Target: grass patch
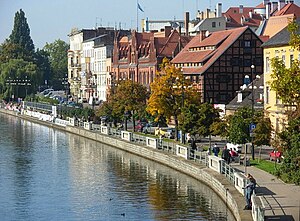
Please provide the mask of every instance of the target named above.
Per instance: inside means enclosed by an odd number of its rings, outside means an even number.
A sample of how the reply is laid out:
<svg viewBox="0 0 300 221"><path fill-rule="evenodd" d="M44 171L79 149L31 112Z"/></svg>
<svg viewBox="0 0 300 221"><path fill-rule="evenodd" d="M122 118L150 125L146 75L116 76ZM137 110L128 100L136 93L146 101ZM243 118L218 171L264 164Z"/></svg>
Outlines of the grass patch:
<svg viewBox="0 0 300 221"><path fill-rule="evenodd" d="M252 165L262 170L274 175L280 166L280 164L276 163L273 161L264 160L260 160L256 159L257 160L250 160L251 165Z"/></svg>

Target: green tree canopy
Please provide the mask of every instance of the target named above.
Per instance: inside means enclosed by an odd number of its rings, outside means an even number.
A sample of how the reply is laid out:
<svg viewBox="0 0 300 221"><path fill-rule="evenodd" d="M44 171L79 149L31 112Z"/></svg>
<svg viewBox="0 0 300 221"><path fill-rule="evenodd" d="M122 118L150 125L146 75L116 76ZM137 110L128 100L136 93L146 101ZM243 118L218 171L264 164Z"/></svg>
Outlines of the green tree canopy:
<svg viewBox="0 0 300 221"><path fill-rule="evenodd" d="M15 13L14 22L14 26L12 32L9 37L8 41L12 44L20 46L19 47L17 53L23 58L28 57L32 57L34 53L35 48L32 40L30 34L30 30L29 26L27 22L27 19L23 10L19 9L21 10Z"/></svg>
<svg viewBox="0 0 300 221"><path fill-rule="evenodd" d="M219 110L215 109L212 104L207 103L203 103L201 104L190 104L186 106L184 108L182 113L179 118L180 122L183 122L180 124L180 128L189 133L192 135L196 135L197 134L204 137L208 136L211 132L210 133L210 128L213 123L213 122L218 121L219 117Z"/></svg>
<svg viewBox="0 0 300 221"><path fill-rule="evenodd" d="M49 62L50 62L51 71L50 78L47 79L48 74L44 75L46 79L43 80L50 80L50 84L56 89L63 89L63 85L62 84L63 78L66 78L68 73L68 60L67 55L69 47L69 44L59 39L57 40L56 40L52 43L48 43L44 46L43 50L48 53Z"/></svg>
<svg viewBox="0 0 300 221"><path fill-rule="evenodd" d="M36 83L37 75L37 68L35 64L31 62L25 61L22 59L12 59L7 62L0 65L0 83L3 89L4 97L8 98L10 94L15 94L15 96L21 97L25 98L25 90L27 89L29 93L36 89L35 87ZM31 84L30 86L26 85L25 84L25 80L29 80L27 81Z"/></svg>

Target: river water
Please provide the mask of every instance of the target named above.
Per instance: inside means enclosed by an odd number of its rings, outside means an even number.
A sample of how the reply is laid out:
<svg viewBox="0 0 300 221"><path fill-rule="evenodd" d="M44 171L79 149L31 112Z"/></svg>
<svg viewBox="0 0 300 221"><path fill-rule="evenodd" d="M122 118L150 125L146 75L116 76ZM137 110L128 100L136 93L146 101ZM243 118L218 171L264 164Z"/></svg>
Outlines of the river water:
<svg viewBox="0 0 300 221"><path fill-rule="evenodd" d="M31 221L40 220L61 220L65 221L88 220L176 220L234 220L233 215L226 208L225 204L212 189L196 180L167 167L106 145L57 130L9 116L0 113L0 221L13 220Z"/></svg>

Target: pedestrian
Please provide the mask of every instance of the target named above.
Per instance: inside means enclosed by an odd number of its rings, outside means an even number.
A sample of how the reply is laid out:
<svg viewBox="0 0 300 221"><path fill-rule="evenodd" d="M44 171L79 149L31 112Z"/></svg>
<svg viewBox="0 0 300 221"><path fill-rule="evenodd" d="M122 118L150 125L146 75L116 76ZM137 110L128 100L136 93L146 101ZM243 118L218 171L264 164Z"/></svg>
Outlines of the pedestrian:
<svg viewBox="0 0 300 221"><path fill-rule="evenodd" d="M213 149L214 156L217 156L218 157L220 150L220 149L215 142Z"/></svg>
<svg viewBox="0 0 300 221"><path fill-rule="evenodd" d="M245 192L246 205L244 209L247 210L251 210L252 208L252 206L251 197L256 187L256 181L252 175L250 174L248 174L247 177L248 183L243 189L247 190L245 191L246 193Z"/></svg>
<svg viewBox="0 0 300 221"><path fill-rule="evenodd" d="M222 160L223 158L228 165L230 162L230 153L226 145L225 145L222 152Z"/></svg>

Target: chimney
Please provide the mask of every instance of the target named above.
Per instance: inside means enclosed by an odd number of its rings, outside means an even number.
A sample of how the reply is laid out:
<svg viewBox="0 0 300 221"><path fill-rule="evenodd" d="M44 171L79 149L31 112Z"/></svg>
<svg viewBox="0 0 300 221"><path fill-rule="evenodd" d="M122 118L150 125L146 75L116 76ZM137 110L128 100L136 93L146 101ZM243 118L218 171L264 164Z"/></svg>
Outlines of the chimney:
<svg viewBox="0 0 300 221"><path fill-rule="evenodd" d="M285 5L285 0L279 0L278 5L278 11L280 11Z"/></svg>
<svg viewBox="0 0 300 221"><path fill-rule="evenodd" d="M171 35L171 30L172 30L171 26L165 26L164 33L165 31L165 37L169 37L170 33Z"/></svg>
<svg viewBox="0 0 300 221"><path fill-rule="evenodd" d="M253 16L253 12L251 11L249 11L249 16L252 20Z"/></svg>
<svg viewBox="0 0 300 221"><path fill-rule="evenodd" d="M271 13L273 13L278 7L278 2L271 2Z"/></svg>
<svg viewBox="0 0 300 221"><path fill-rule="evenodd" d="M242 14L243 14L243 5L240 5L239 8L239 13Z"/></svg>
<svg viewBox="0 0 300 221"><path fill-rule="evenodd" d="M184 19L185 33L186 31L185 35L188 36L189 36L189 12L185 12Z"/></svg>
<svg viewBox="0 0 300 221"><path fill-rule="evenodd" d="M206 18L209 18L210 16L210 9L208 7L206 10Z"/></svg>
<svg viewBox="0 0 300 221"><path fill-rule="evenodd" d="M263 0L263 5L266 6L270 1L271 0Z"/></svg>
<svg viewBox="0 0 300 221"><path fill-rule="evenodd" d="M222 16L222 3L218 3L216 7L216 17L218 18Z"/></svg>
<svg viewBox="0 0 300 221"><path fill-rule="evenodd" d="M200 42L201 42L207 37L206 32L206 30L200 30L199 37Z"/></svg>
<svg viewBox="0 0 300 221"><path fill-rule="evenodd" d="M266 6L266 19L269 19L270 15L271 5L271 3L268 3Z"/></svg>

